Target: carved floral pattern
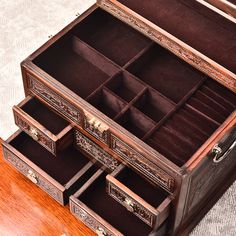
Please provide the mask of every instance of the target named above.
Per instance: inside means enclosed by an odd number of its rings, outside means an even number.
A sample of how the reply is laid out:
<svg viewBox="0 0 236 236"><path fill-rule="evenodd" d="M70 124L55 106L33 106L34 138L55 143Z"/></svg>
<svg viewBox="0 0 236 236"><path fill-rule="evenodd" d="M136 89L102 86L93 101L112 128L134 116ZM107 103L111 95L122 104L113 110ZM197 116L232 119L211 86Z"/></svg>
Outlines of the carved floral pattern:
<svg viewBox="0 0 236 236"><path fill-rule="evenodd" d="M21 160L13 153L9 150L4 147L3 146L4 157L6 161L7 161L13 166L20 172L27 177L28 174L30 170L33 171L37 180L37 185L57 201L61 204L63 205L64 201L63 200L63 195L61 191L57 189L57 188L44 178L34 171L25 163Z"/></svg>
<svg viewBox="0 0 236 236"><path fill-rule="evenodd" d="M118 154L125 159L125 161L129 163L137 168L150 179L156 183L159 184L163 187L170 192L173 192L175 183L174 179L165 172L160 168L149 161L143 156L134 150L129 146L117 138L115 136L111 135L112 141L112 149Z"/></svg>
<svg viewBox="0 0 236 236"><path fill-rule="evenodd" d="M133 207L134 210L133 213L147 224L151 226L151 227L154 226L156 216L154 215L148 210L140 204L133 199L127 194L116 186L110 182L108 182L108 194L121 204L126 207L125 203L126 199L132 199Z"/></svg>
<svg viewBox="0 0 236 236"><path fill-rule="evenodd" d="M78 147L86 152L98 161L104 165L112 171L116 169L120 163L117 160L102 149L92 141L85 136L77 130L76 129L75 134L76 144Z"/></svg>

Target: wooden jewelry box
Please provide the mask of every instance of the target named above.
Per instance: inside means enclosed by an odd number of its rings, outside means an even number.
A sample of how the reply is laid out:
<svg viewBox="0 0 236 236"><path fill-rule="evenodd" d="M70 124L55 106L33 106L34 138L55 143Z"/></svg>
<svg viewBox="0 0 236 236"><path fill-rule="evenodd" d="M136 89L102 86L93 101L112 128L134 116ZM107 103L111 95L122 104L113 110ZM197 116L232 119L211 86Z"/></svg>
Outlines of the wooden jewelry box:
<svg viewBox="0 0 236 236"><path fill-rule="evenodd" d="M129 236L160 235L187 235L236 178L236 110L235 79L233 73L225 69L217 71L226 75L223 80L210 73L204 74L147 37L102 9L95 5L51 39L22 63L22 72L26 99L13 109L16 123L21 130L12 135L3 145L5 159L62 205L69 203L71 212L99 235L125 235ZM233 52L230 57L232 69L235 64Z"/></svg>

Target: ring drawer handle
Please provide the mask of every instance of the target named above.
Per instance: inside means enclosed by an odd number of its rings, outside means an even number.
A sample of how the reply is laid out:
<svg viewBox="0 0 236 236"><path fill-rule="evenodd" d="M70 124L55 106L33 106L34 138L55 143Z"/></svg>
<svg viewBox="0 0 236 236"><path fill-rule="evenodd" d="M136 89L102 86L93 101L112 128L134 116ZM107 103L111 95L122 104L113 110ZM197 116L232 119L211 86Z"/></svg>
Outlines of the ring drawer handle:
<svg viewBox="0 0 236 236"><path fill-rule="evenodd" d="M124 202L124 204L126 208L129 212L134 212L135 208L134 209L134 204L132 200L128 198L126 198Z"/></svg>
<svg viewBox="0 0 236 236"><path fill-rule="evenodd" d="M226 151L222 154L222 151L223 153L221 146L220 148L218 144L217 144L213 147L212 152L213 153L214 153L213 163L214 161L214 163L218 163L224 160L227 156L232 150L236 145L236 140L235 140Z"/></svg>
<svg viewBox="0 0 236 236"><path fill-rule="evenodd" d="M38 182L37 178L35 174L32 170L28 170L27 177L27 178L33 182L35 184L39 183Z"/></svg>
<svg viewBox="0 0 236 236"><path fill-rule="evenodd" d="M96 231L96 234L99 236L107 236L108 235L104 229L100 227L98 227Z"/></svg>
<svg viewBox="0 0 236 236"><path fill-rule="evenodd" d="M39 139L39 135L38 132L35 128L31 127L30 128L29 133L30 131L30 136L36 141L40 140Z"/></svg>

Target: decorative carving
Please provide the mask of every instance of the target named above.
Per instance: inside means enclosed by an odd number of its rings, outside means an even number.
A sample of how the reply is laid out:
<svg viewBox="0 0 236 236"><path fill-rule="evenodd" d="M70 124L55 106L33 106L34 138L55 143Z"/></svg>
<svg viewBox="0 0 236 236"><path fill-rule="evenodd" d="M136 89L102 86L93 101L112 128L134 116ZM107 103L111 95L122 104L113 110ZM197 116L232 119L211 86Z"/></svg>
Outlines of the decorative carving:
<svg viewBox="0 0 236 236"><path fill-rule="evenodd" d="M16 114L14 112L15 121L17 126L24 131L30 136L32 137L32 128L36 130L37 130L37 139L36 141L42 145L46 149L54 154L56 153L56 149L55 144L51 139L36 128L28 123Z"/></svg>
<svg viewBox="0 0 236 236"><path fill-rule="evenodd" d="M126 193L116 186L110 182L108 182L108 194L118 202L124 206L127 207L126 202L127 204L127 201L131 202L132 200L132 212L139 218L147 224L152 227L155 223L156 216L154 215L148 210L140 204L133 199Z"/></svg>
<svg viewBox="0 0 236 236"><path fill-rule="evenodd" d="M44 178L34 171L25 163L21 160L13 153L9 150L4 147L3 146L4 157L6 161L7 161L13 166L20 172L25 176L28 178L29 173L32 172L34 173L34 178L37 179L37 186L38 186L46 192L57 201L61 204L63 205L64 201L63 200L63 195L61 191L57 189L57 188Z"/></svg>
<svg viewBox="0 0 236 236"><path fill-rule="evenodd" d="M85 117L84 124L84 129L87 131L99 140L105 143L109 142L108 141L108 131L109 127L101 122L102 121L97 120L94 116L86 112L84 112L85 114L84 119Z"/></svg>
<svg viewBox="0 0 236 236"><path fill-rule="evenodd" d="M109 12L116 17L128 24L134 28L147 36L153 40L179 57L195 67L201 71L207 74L216 80L234 89L235 85L235 79L222 70L218 69L214 64L215 63L210 63L200 56L197 55L189 49L185 48L173 39L171 39L169 34L159 27L154 29L146 23L134 16L128 13L109 0L99 0L99 5L105 10Z"/></svg>
<svg viewBox="0 0 236 236"><path fill-rule="evenodd" d="M160 168L152 163L143 156L134 150L129 146L113 135L111 135L111 148L118 154L127 162L138 169L145 175L150 179L163 187L170 192L173 192L175 183L174 179L165 172Z"/></svg>
<svg viewBox="0 0 236 236"><path fill-rule="evenodd" d="M28 74L29 83L29 87L32 93L36 94L42 98L55 108L55 110L59 112L64 116L75 122L77 124L81 126L83 118L82 112L80 109L74 106L68 102L62 97L50 89Z"/></svg>
<svg viewBox="0 0 236 236"><path fill-rule="evenodd" d="M77 130L75 130L75 138L76 144L78 147L86 152L98 161L111 170L115 170L118 166L120 164L118 160L117 160L102 149L92 141L85 136Z"/></svg>
<svg viewBox="0 0 236 236"><path fill-rule="evenodd" d="M99 229L103 229L103 231L105 231L107 236L117 236L111 232L100 223L91 215L86 211L80 207L72 201L70 202L71 208L71 210L74 215L86 225L96 233Z"/></svg>

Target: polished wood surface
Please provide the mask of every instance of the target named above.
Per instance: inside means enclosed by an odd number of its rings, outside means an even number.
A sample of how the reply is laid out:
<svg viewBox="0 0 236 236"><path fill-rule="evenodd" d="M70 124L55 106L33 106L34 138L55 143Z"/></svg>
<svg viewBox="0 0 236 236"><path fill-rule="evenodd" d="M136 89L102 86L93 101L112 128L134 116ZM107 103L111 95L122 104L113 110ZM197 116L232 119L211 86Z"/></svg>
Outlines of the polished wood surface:
<svg viewBox="0 0 236 236"><path fill-rule="evenodd" d="M82 223L77 220L70 212L68 206L64 207L60 205L54 200L51 198L39 188L33 184L22 175L19 173L3 160L1 144L0 146L0 174L1 178L0 185L0 235L9 236L38 236L36 235L45 236L49 235L52 236L59 236L63 235L70 236L92 236L96 235Z"/></svg>

